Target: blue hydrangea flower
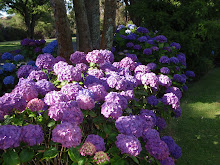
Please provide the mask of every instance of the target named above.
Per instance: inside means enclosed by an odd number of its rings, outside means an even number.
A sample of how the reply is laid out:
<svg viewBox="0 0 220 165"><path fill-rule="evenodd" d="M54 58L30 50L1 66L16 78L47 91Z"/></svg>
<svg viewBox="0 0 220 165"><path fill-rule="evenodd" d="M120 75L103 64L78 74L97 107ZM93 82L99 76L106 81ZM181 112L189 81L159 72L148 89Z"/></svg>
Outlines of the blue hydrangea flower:
<svg viewBox="0 0 220 165"><path fill-rule="evenodd" d="M4 78L3 81L3 82L5 85L14 84L14 79L16 79L12 76L8 76Z"/></svg>
<svg viewBox="0 0 220 165"><path fill-rule="evenodd" d="M3 71L12 72L16 69L16 66L12 63L5 63L3 66Z"/></svg>
<svg viewBox="0 0 220 165"><path fill-rule="evenodd" d="M6 52L4 53L3 53L1 57L3 61L4 60L13 60L13 57L11 53L7 52Z"/></svg>
<svg viewBox="0 0 220 165"><path fill-rule="evenodd" d="M18 61L16 62L20 61L23 61L24 60L24 56L20 54L19 54L15 56L14 57L14 61Z"/></svg>

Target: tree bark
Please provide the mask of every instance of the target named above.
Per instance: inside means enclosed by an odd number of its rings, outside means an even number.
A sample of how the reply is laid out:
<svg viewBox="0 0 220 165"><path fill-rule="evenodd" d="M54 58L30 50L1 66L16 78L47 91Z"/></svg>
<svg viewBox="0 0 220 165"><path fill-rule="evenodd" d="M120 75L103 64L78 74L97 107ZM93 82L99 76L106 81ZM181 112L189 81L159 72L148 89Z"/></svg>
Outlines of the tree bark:
<svg viewBox="0 0 220 165"><path fill-rule="evenodd" d="M116 16L117 0L105 0L104 18L104 20L102 36L100 48L103 49L107 49L111 50L113 42L113 36L115 28L115 20Z"/></svg>
<svg viewBox="0 0 220 165"><path fill-rule="evenodd" d="M92 49L99 49L100 41L100 13L99 4L99 0L86 0L85 6L86 8L88 22L90 31L90 35L92 43Z"/></svg>
<svg viewBox="0 0 220 165"><path fill-rule="evenodd" d="M77 32L77 39L78 43L77 44L77 48L78 50L86 53L92 50L92 43L89 26L86 9L84 0L73 0L75 13L76 22Z"/></svg>
<svg viewBox="0 0 220 165"><path fill-rule="evenodd" d="M69 62L70 54L74 53L73 52L73 47L71 33L69 24L67 16L66 11L65 5L63 0L50 0L54 15L54 16L56 23L56 31L58 47L58 55L64 58Z"/></svg>

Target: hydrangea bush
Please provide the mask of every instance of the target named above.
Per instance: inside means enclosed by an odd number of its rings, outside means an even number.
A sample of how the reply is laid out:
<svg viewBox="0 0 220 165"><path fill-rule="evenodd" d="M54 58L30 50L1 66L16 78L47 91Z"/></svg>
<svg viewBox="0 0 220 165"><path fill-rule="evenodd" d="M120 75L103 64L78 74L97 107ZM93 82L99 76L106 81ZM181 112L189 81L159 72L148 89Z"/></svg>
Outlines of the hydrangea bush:
<svg viewBox="0 0 220 165"><path fill-rule="evenodd" d="M7 93L0 97L0 117L1 123L0 130L0 151L2 155L0 158L0 163L11 164L8 162L35 164L40 162L44 164L113 164L155 164L170 165L174 164L177 159L181 157L181 149L169 135L163 137L160 133L166 126L166 122L172 118L181 116L180 99L182 96L182 86L186 81L182 84L183 79L174 78L173 74L158 72L160 64L172 71L167 62L167 58L157 57L158 61L149 61L149 63L137 61L139 54L134 54L123 58L116 62L115 57L111 51L107 50L93 50L87 54L77 51L70 56L71 65L61 58L56 58L47 53L41 54L36 58L36 67L24 65L17 74L19 81L15 88L11 93ZM145 28L140 29L133 26L129 29L145 34L149 31ZM186 79L193 77L193 72L187 72L183 78ZM166 40L162 35L155 40L165 42ZM141 40L148 41L144 36ZM148 49L144 52L151 52ZM129 37L134 39L134 35ZM166 68L164 72L168 72Z"/></svg>

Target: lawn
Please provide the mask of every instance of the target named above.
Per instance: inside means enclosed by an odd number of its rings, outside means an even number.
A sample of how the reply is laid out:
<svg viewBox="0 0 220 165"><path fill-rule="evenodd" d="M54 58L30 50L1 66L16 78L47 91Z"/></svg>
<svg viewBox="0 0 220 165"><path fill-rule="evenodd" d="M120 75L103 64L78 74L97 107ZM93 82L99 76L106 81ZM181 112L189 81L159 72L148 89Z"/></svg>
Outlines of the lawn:
<svg viewBox="0 0 220 165"><path fill-rule="evenodd" d="M12 51L18 49L20 49L20 41L9 41L5 42L0 42L0 54L8 51ZM52 38L54 39L45 39L47 44L51 42L57 38ZM76 38L74 36L72 39L73 42L76 42Z"/></svg>
<svg viewBox="0 0 220 165"><path fill-rule="evenodd" d="M197 82L189 85L189 89L187 93L185 93L181 101L182 117L178 119L171 121L168 125L168 130L171 136L173 136L178 145L182 148L183 156L175 163L178 165L188 165L186 164L195 165L220 165L220 85L220 68L218 67L211 71Z"/></svg>

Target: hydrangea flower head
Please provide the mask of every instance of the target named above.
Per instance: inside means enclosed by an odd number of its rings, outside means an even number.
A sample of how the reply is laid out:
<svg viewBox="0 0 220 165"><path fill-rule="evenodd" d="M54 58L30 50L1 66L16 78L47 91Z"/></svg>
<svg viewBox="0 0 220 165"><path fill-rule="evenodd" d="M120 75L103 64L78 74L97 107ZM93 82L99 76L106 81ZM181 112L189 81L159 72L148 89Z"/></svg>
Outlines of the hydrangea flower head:
<svg viewBox="0 0 220 165"><path fill-rule="evenodd" d="M127 48L131 48L135 45L131 42L128 42L126 45Z"/></svg>
<svg viewBox="0 0 220 165"><path fill-rule="evenodd" d="M136 44L136 45L133 46L133 49L140 50L142 49L141 45Z"/></svg>
<svg viewBox="0 0 220 165"><path fill-rule="evenodd" d="M138 59L136 55L137 54L131 54L127 53L126 56L127 57L131 58L133 61L137 61Z"/></svg>
<svg viewBox="0 0 220 165"><path fill-rule="evenodd" d="M13 60L13 55L10 53L8 52L4 52L6 53L3 53L1 57L3 61L4 60Z"/></svg>
<svg viewBox="0 0 220 165"><path fill-rule="evenodd" d="M172 81L171 80L168 76L161 74L162 75L158 75L159 83L159 85L163 86L167 88L171 86L172 85Z"/></svg>
<svg viewBox="0 0 220 165"><path fill-rule="evenodd" d="M161 117L157 116L156 119L156 125L159 129L159 131L163 130L166 126L166 121Z"/></svg>
<svg viewBox="0 0 220 165"><path fill-rule="evenodd" d="M104 74L102 70L100 69L92 69L92 68L88 70L88 74L96 77L100 79L100 78L104 77Z"/></svg>
<svg viewBox="0 0 220 165"><path fill-rule="evenodd" d="M157 66L155 63L148 63L147 66L150 70L155 70Z"/></svg>
<svg viewBox="0 0 220 165"><path fill-rule="evenodd" d="M103 55L105 60L103 61L106 63L113 63L114 61L114 55L111 51L104 49L106 50L99 50L101 54L102 52Z"/></svg>
<svg viewBox="0 0 220 165"><path fill-rule="evenodd" d="M141 78L142 84L145 85L150 85L152 87L156 87L157 88L159 84L159 80L156 74L152 72L150 73L145 73Z"/></svg>
<svg viewBox="0 0 220 165"><path fill-rule="evenodd" d="M133 33L131 33L125 37L127 38L125 39L131 40L135 40L137 37L137 35Z"/></svg>
<svg viewBox="0 0 220 165"><path fill-rule="evenodd" d="M148 96L147 99L147 103L153 106L156 106L159 102L159 101L156 96L152 95L150 96Z"/></svg>
<svg viewBox="0 0 220 165"><path fill-rule="evenodd" d="M172 108L176 109L180 107L180 105L179 98L173 93L172 92L168 93L164 94L164 95L161 100L165 105L172 105Z"/></svg>
<svg viewBox="0 0 220 165"><path fill-rule="evenodd" d="M74 81L80 81L82 77L81 76L81 72L75 67L71 65L69 65L64 67L63 67L59 72L57 76L57 79L61 82L65 80L69 82Z"/></svg>
<svg viewBox="0 0 220 165"><path fill-rule="evenodd" d="M90 155L91 156L96 152L96 148L94 144L93 146L93 144L89 142L85 142L81 147L79 150L80 154L83 156Z"/></svg>
<svg viewBox="0 0 220 165"><path fill-rule="evenodd" d="M43 96L47 94L48 92L53 91L56 89L54 85L52 83L45 79L42 79L36 82L36 84L38 93Z"/></svg>
<svg viewBox="0 0 220 165"><path fill-rule="evenodd" d="M27 78L31 72L31 71L35 70L33 66L31 65L23 65L18 69L17 73L17 77L19 78L23 78L21 77L26 78Z"/></svg>
<svg viewBox="0 0 220 165"><path fill-rule="evenodd" d="M172 157L167 157L166 159L160 160L161 165L175 165L174 159L170 158Z"/></svg>
<svg viewBox="0 0 220 165"><path fill-rule="evenodd" d="M82 123L83 121L83 114L81 110L80 109L80 108L74 106L70 106L70 109L68 110L64 110L63 108L62 122L68 122L72 124L76 124L78 125Z"/></svg>
<svg viewBox="0 0 220 165"><path fill-rule="evenodd" d="M16 68L16 66L12 63L5 63L3 66L3 71L9 72L13 72Z"/></svg>
<svg viewBox="0 0 220 165"><path fill-rule="evenodd" d="M91 135L88 135L85 141L85 142L89 142L93 144L96 148L96 152L101 151L105 151L105 143L103 138L98 135L93 134L89 134Z"/></svg>
<svg viewBox="0 0 220 165"><path fill-rule="evenodd" d="M157 36L156 35L155 40L158 42L163 43L167 42L167 38L165 36L161 35Z"/></svg>
<svg viewBox="0 0 220 165"><path fill-rule="evenodd" d="M61 88L61 92L67 96L68 100L76 100L76 97L79 91L83 89L82 88L78 83L70 83L66 85Z"/></svg>
<svg viewBox="0 0 220 165"><path fill-rule="evenodd" d="M113 117L111 118L116 119L118 118L122 115L123 111L122 111L123 109L121 105L117 103L111 102L106 102L102 104L101 109L101 114L106 118Z"/></svg>
<svg viewBox="0 0 220 165"><path fill-rule="evenodd" d="M126 57L121 60L119 65L121 66L119 67L127 68L131 71L132 71L136 68L135 63L130 57Z"/></svg>
<svg viewBox="0 0 220 165"><path fill-rule="evenodd" d="M97 101L104 101L105 97L108 93L103 85L95 83L94 83L90 85L89 84L88 89L93 92L94 96L94 100Z"/></svg>
<svg viewBox="0 0 220 165"><path fill-rule="evenodd" d="M146 42L148 40L146 36L142 36L137 39L139 42Z"/></svg>
<svg viewBox="0 0 220 165"><path fill-rule="evenodd" d="M48 105L52 105L59 102L66 102L68 100L66 95L59 91L51 91L47 93L44 98L44 102Z"/></svg>
<svg viewBox="0 0 220 165"><path fill-rule="evenodd" d="M145 34L149 33L149 30L146 28L142 27L138 27L137 30L139 33L144 33Z"/></svg>
<svg viewBox="0 0 220 165"><path fill-rule="evenodd" d="M31 124L24 126L21 128L21 133L22 141L26 143L30 146L32 146L42 143L44 139L44 136L42 128L38 125L34 125Z"/></svg>
<svg viewBox="0 0 220 165"><path fill-rule="evenodd" d="M53 67L53 72L54 70L55 74L58 74L63 71L63 67L64 69L67 65L68 67L68 63L63 61L58 61L60 62L55 63Z"/></svg>
<svg viewBox="0 0 220 165"><path fill-rule="evenodd" d="M131 135L128 135L120 134L116 137L117 139L117 141L115 143L118 149L119 148L121 152L121 154L126 153L124 154L129 154L131 156L135 156L139 155L142 150L141 145L139 141L135 136Z"/></svg>
<svg viewBox="0 0 220 165"><path fill-rule="evenodd" d="M168 88L167 87L166 93L173 93L180 99L182 97L182 93L180 89L178 87L174 87L172 86Z"/></svg>
<svg viewBox="0 0 220 165"><path fill-rule="evenodd" d="M86 59L88 63L93 63L97 64L104 63L105 59L105 56L103 54L100 50L94 50L90 52L86 55Z"/></svg>
<svg viewBox="0 0 220 165"><path fill-rule="evenodd" d="M69 148L78 146L79 144L80 146L82 136L81 131L79 127L80 126L69 124L71 123L65 122L63 123L58 125L53 129L52 134L52 141L55 142L61 143L63 147Z"/></svg>
<svg viewBox="0 0 220 165"><path fill-rule="evenodd" d="M179 63L179 59L176 57L171 57L170 60L171 63L178 64Z"/></svg>
<svg viewBox="0 0 220 165"><path fill-rule="evenodd" d="M183 76L178 74L174 74L173 78L173 82L174 81L182 83L185 83L186 81L186 80L185 76Z"/></svg>
<svg viewBox="0 0 220 165"><path fill-rule="evenodd" d="M51 54L45 53L43 54L41 54L37 57L36 62L36 66L41 69L44 69L42 68L49 70L51 70L52 69L54 64L55 64L55 59Z"/></svg>
<svg viewBox="0 0 220 165"><path fill-rule="evenodd" d="M134 73L142 72L140 73L149 73L150 72L150 68L145 65L139 65L135 68Z"/></svg>
<svg viewBox="0 0 220 165"><path fill-rule="evenodd" d="M108 94L105 98L106 103L107 102L111 102L121 105L124 110L126 108L128 104L127 100L124 96L120 95L120 93L115 92L112 92L108 93Z"/></svg>
<svg viewBox="0 0 220 165"><path fill-rule="evenodd" d="M153 128L155 126L156 122L156 116L154 112L152 110L142 109L140 113L140 117L142 117L146 122L148 126L148 128Z"/></svg>
<svg viewBox="0 0 220 165"><path fill-rule="evenodd" d="M27 78L33 80L38 80L36 81L43 79L47 79L47 75L41 70L37 71L36 70L32 70L29 74Z"/></svg>
<svg viewBox="0 0 220 165"><path fill-rule="evenodd" d="M147 48L143 50L143 54L150 55L152 54L152 49L148 48Z"/></svg>
<svg viewBox="0 0 220 165"><path fill-rule="evenodd" d="M158 61L161 63L168 63L169 64L170 63L170 59L166 56L161 56L160 60Z"/></svg>
<svg viewBox="0 0 220 165"><path fill-rule="evenodd" d="M45 105L43 101L37 98L35 98L31 100L27 103L27 108L28 108L33 112L34 111L38 111L43 109L44 105Z"/></svg>
<svg viewBox="0 0 220 165"><path fill-rule="evenodd" d="M185 74L187 77L191 77L191 78L195 77L195 73L192 71L187 70L185 73Z"/></svg>
<svg viewBox="0 0 220 165"><path fill-rule="evenodd" d="M185 54L181 53L177 54L177 57L180 63L186 67L186 58Z"/></svg>
<svg viewBox="0 0 220 165"><path fill-rule="evenodd" d="M110 159L106 153L102 151L97 151L99 152L96 152L93 158L96 162L98 164L105 163L110 161Z"/></svg>
<svg viewBox="0 0 220 165"><path fill-rule="evenodd" d="M144 140L144 141L155 140L160 140L160 136L158 131L154 129L148 128L149 129L145 129L143 132L142 137Z"/></svg>
<svg viewBox="0 0 220 165"><path fill-rule="evenodd" d="M76 51L74 53L70 55L70 61L74 64L83 63L87 63L86 58L86 54L84 52Z"/></svg>
<svg viewBox="0 0 220 165"><path fill-rule="evenodd" d="M167 67L162 67L160 70L161 73L165 74L169 74L170 72L169 68Z"/></svg>
<svg viewBox="0 0 220 165"><path fill-rule="evenodd" d="M79 107L80 108L86 110L90 110L94 108L95 106L95 102L93 98L94 96L92 92L87 89L82 89L84 90L80 90L76 98L76 101Z"/></svg>
<svg viewBox="0 0 220 165"><path fill-rule="evenodd" d="M19 61L23 61L24 60L24 56L20 54L14 56L14 61L18 61L17 62Z"/></svg>
<svg viewBox="0 0 220 165"><path fill-rule="evenodd" d="M12 76L7 76L3 79L3 83L6 85L12 84L13 86L15 78Z"/></svg>
<svg viewBox="0 0 220 165"><path fill-rule="evenodd" d="M176 49L180 50L181 49L181 45L178 43L174 42L170 44L170 47L174 47Z"/></svg>

